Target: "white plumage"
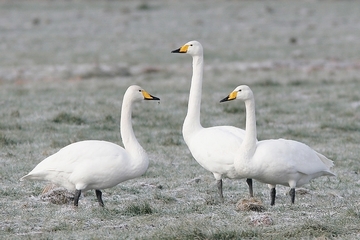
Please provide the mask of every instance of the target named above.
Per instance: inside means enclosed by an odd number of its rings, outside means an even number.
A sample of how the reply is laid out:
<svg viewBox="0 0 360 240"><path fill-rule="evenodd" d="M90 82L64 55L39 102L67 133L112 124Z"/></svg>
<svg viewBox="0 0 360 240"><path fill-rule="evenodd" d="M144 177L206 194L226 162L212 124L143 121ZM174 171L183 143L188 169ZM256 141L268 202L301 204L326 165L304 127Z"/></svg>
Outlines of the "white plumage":
<svg viewBox="0 0 360 240"><path fill-rule="evenodd" d="M172 53L186 53L191 55L193 59L193 72L190 91L187 114L182 129L184 139L190 151L197 162L204 168L212 173L217 181L217 184L220 197L223 199L222 186L222 178L226 177L231 178L244 178L235 171L234 164L235 151L241 143L245 133L244 130L229 126L220 126L205 128L203 128L200 122L200 111L202 90L203 70L203 47L198 41L190 41L178 49L172 51ZM249 187L250 196L253 196L252 183L252 179L246 179Z"/></svg>
<svg viewBox="0 0 360 240"><path fill-rule="evenodd" d="M121 122L120 126L123 143L125 148L110 142L94 140L89 140L73 143L61 149L56 153L43 160L28 174L22 177L19 181L28 180L39 180L48 181L61 186L71 191L75 191L74 205L77 206L81 191L86 191L94 188L100 205L103 206L100 189L104 189L112 187L124 181L141 176L146 172L149 163L147 155L145 151L138 142L133 131L131 119L131 115L133 103L140 100L160 100L159 98L152 96L138 86L134 85L128 88L123 99L121 114Z"/></svg>
<svg viewBox="0 0 360 240"><path fill-rule="evenodd" d="M295 188L303 185L315 178L326 175L335 176L329 169L333 166L333 162L321 154L315 151L303 143L291 140L279 139L266 140L257 142L256 137L257 133L256 128L255 103L253 93L248 86L244 85L238 87L227 97L220 101L223 102L238 99L245 101L246 111L246 134L242 144L238 146L238 150L236 151L235 166L236 171L241 175L258 180L258 181L269 184L271 191L271 205L275 205L275 196L276 192L275 188L277 184L291 187L290 193L293 204L295 200Z"/></svg>

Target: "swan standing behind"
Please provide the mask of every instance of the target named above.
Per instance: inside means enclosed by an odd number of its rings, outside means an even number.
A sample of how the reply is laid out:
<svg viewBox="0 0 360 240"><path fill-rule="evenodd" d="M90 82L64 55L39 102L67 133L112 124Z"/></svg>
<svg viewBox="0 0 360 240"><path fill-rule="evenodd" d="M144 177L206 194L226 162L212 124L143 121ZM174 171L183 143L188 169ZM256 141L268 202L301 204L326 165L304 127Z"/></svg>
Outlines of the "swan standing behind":
<svg viewBox="0 0 360 240"><path fill-rule="evenodd" d="M276 184L290 186L291 203L295 203L295 188L303 185L315 178L326 175L335 176L329 169L334 166L333 162L303 143L291 140L279 139L273 139L256 142L256 127L255 104L253 93L247 85L238 86L238 87L225 98L219 102L223 102L241 98L245 102L246 112L246 134L242 144L238 146L238 151L236 151L235 168L239 174L268 184L271 191L271 205L275 205Z"/></svg>
<svg viewBox="0 0 360 240"><path fill-rule="evenodd" d="M188 108L187 114L182 129L184 139L190 151L197 162L204 168L212 173L217 181L217 184L220 197L223 201L222 181L223 177L234 178L240 179L244 177L237 173L234 168L234 162L235 152L245 135L245 131L241 129L230 126L220 126L205 128L202 127L200 121L200 111L202 90L203 68L203 47L198 41L190 41L178 49L172 51L172 53L185 53L191 55L193 59L193 72L189 97ZM248 178L247 181L249 188L250 196L253 197L252 179Z"/></svg>
<svg viewBox="0 0 360 240"><path fill-rule="evenodd" d="M94 189L100 206L104 206L100 189L104 189L112 187L124 181L138 177L145 173L149 165L148 156L137 140L133 131L131 117L133 103L140 100L160 100L159 98L152 96L144 90L138 86L134 85L128 88L124 96L122 105L120 129L124 146L124 148L111 142L92 140L81 141L69 145L61 149L56 153L43 160L28 174L22 177L19 181L28 180L41 180L48 181L61 186L71 191L75 191L74 205L78 207L78 202L82 191Z"/></svg>

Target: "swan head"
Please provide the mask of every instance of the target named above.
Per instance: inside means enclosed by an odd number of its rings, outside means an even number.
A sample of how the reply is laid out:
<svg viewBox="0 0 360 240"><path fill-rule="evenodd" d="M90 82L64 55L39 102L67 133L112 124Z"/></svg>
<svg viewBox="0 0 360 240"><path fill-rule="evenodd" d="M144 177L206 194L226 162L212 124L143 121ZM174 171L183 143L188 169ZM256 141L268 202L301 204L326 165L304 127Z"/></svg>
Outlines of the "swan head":
<svg viewBox="0 0 360 240"><path fill-rule="evenodd" d="M229 95L220 101L221 102L231 101L232 100L239 99L244 101L249 100L254 98L252 90L246 85L242 85L237 87L229 94Z"/></svg>
<svg viewBox="0 0 360 240"><path fill-rule="evenodd" d="M135 85L133 85L129 87L125 93L124 99L126 97L128 97L134 101L147 100L161 100L157 97L153 96L150 94L145 90L139 86Z"/></svg>
<svg viewBox="0 0 360 240"><path fill-rule="evenodd" d="M197 41L189 41L189 42L185 44L181 47L177 49L172 51L171 53L185 53L189 54L193 56L202 56L203 54L203 48L201 44Z"/></svg>

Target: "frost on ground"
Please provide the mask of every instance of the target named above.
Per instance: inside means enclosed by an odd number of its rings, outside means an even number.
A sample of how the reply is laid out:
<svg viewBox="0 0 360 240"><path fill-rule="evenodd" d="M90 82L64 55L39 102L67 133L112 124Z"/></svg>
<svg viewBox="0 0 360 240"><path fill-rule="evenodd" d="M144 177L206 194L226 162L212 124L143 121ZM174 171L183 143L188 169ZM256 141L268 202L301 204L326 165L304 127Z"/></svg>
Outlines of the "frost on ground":
<svg viewBox="0 0 360 240"><path fill-rule="evenodd" d="M269 226L274 224L273 221L273 220L270 215L264 214L257 214L259 215L254 215L250 216L249 220L251 225L256 226Z"/></svg>
<svg viewBox="0 0 360 240"><path fill-rule="evenodd" d="M356 1L189 1L140 0L128 1L85 1L1 0L0 5L0 218L1 237L8 239L100 239L359 239L360 213L359 149L360 141L360 63L359 59L360 39L360 4ZM201 121L204 127L220 125L244 126L244 104L219 105L219 100L240 84L246 84L253 88L257 106L257 122L259 139L286 138L301 141L334 160L336 178L319 178L297 190L296 202L291 206L287 187L277 186L276 206L270 207L269 189L266 185L253 181L256 200L246 199L248 188L243 180L224 179L224 203L219 201L215 178L193 159L184 142L181 131L187 108L191 75L191 58L185 54L175 56L170 52L190 40L199 40L204 47L205 64L201 111ZM45 183L33 181L20 184L17 180L46 157L72 142L90 139L105 140L121 144L118 119L123 93L130 84L138 84L162 99L160 104L154 107L144 103L134 107L133 121L135 135L149 155L150 163L147 173L140 177L103 191L105 208L99 207L93 191L81 198L78 209L73 207L73 194L53 186L42 193ZM74 116L82 121L53 121L58 116Z"/></svg>
<svg viewBox="0 0 360 240"><path fill-rule="evenodd" d="M77 79L102 78L128 77L167 71L174 73L179 73L183 71L178 65L169 64L162 66L147 64L128 65L124 63L115 65L107 64L88 64L66 65L50 65L19 67L0 67L0 81L30 81L69 80ZM237 62L225 63L207 64L204 71L216 71L231 72L235 73L249 71L273 71L286 70L299 71L308 74L315 72L324 71L332 73L336 71L343 71L360 70L360 62L355 62L331 60L318 60L312 61L292 60L272 61L268 60L263 62Z"/></svg>

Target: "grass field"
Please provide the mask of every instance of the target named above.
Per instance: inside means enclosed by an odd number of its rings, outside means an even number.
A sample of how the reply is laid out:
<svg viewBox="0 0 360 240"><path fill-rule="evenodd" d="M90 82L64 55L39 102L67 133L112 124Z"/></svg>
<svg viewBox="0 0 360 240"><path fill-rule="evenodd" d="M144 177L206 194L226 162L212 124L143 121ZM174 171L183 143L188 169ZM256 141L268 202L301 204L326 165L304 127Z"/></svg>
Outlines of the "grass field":
<svg viewBox="0 0 360 240"><path fill-rule="evenodd" d="M360 239L360 180L359 176L360 134L360 4L356 1L129 1L2 1L0 6L0 234L2 239L349 239ZM248 84L255 94L258 131L258 139L287 138L303 142L335 161L336 178L322 177L303 187L297 196L295 205L291 205L287 187L277 186L276 206L270 207L269 190L265 184L254 182L255 197L262 201L266 209L262 212L236 210L236 202L249 196L245 180L224 180L225 203L221 203L218 198L215 179L193 159L182 138L181 127L186 114L191 75L191 56L171 54L172 50L194 38L204 45L205 63L201 117L202 126L231 125L243 128L245 123L244 104L239 101L220 105L219 101L240 84ZM130 84L137 84L161 99L161 103L146 102L135 105L133 116L134 131L139 141L149 154L150 165L146 175L103 191L104 209L98 206L94 192L89 192L80 200L78 209L74 209L71 203L53 203L41 195L46 182L19 182L19 178L33 169L41 160L72 142L90 139L106 140L122 145L119 130L120 109L124 92Z"/></svg>

